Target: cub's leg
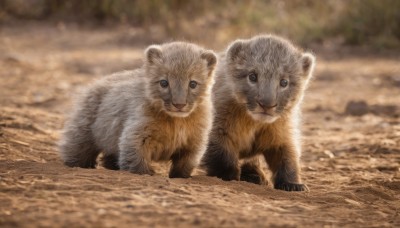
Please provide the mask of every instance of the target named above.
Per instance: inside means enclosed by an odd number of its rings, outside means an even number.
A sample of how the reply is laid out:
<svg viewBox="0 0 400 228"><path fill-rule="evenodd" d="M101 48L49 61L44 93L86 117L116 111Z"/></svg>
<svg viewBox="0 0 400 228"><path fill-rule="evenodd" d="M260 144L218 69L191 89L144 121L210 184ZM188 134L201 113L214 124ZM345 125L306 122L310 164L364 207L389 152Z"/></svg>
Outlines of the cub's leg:
<svg viewBox="0 0 400 228"><path fill-rule="evenodd" d="M240 173L238 156L235 152L227 151L221 144L211 141L210 141L207 148L206 152L202 160L202 166L205 167L208 176L215 176L222 179L227 181L234 180L240 180Z"/></svg>
<svg viewBox="0 0 400 228"><path fill-rule="evenodd" d="M145 174L152 175L155 173L153 169L149 164L150 160L151 162L152 153L156 153L161 150L160 145L157 141L152 139L151 132L147 132L139 129L145 129L132 123L127 122L120 139L119 148L119 161L118 163L121 170L126 170L136 174Z"/></svg>
<svg viewBox="0 0 400 228"><path fill-rule="evenodd" d="M126 170L131 172L132 173L143 175L144 174L152 175L155 173L153 169L149 164L149 160L144 156L142 151L138 149L123 149L125 150L121 150L119 160L119 166L121 170Z"/></svg>
<svg viewBox="0 0 400 228"><path fill-rule="evenodd" d="M170 169L169 176L171 178L188 178L190 177L192 172L196 165L196 151L190 148L181 148L183 149L179 149L171 156L172 164L172 165Z"/></svg>
<svg viewBox="0 0 400 228"><path fill-rule="evenodd" d="M256 184L265 185L269 184L268 183L268 182L263 171L262 171L260 162L259 157L255 157L248 160L247 160L241 165L240 180Z"/></svg>
<svg viewBox="0 0 400 228"><path fill-rule="evenodd" d="M64 128L63 134L59 144L59 149L61 157L65 165L72 167L91 168L96 168L96 159L100 152L100 148L97 148L90 128L91 123L91 118L88 118L94 113L84 113L88 109L82 108L81 110L77 110L72 119L67 122Z"/></svg>
<svg viewBox="0 0 400 228"><path fill-rule="evenodd" d="M282 146L269 149L270 150L265 151L264 155L269 167L273 174L274 188L287 191L307 191L308 189L306 185L300 183L300 171L298 158L294 147L286 145L282 145Z"/></svg>
<svg viewBox="0 0 400 228"><path fill-rule="evenodd" d="M93 87L84 94L78 102L75 110L70 120L65 124L64 131L59 144L60 155L65 165L73 167L90 168L95 168L97 156L100 154L101 149L97 147L93 136L91 127L96 118L99 105L102 97L105 92L103 87Z"/></svg>
<svg viewBox="0 0 400 228"><path fill-rule="evenodd" d="M189 178L194 169L198 164L199 158L204 152L205 148L205 144L208 140L208 134L201 133L196 135L189 138L188 143L183 148L179 148L171 157L172 163L169 174L169 178Z"/></svg>
<svg viewBox="0 0 400 228"><path fill-rule="evenodd" d="M104 154L102 158L102 163L105 168L113 170L119 170L118 157L118 155L116 154Z"/></svg>
<svg viewBox="0 0 400 228"><path fill-rule="evenodd" d="M61 157L65 165L72 167L91 168L96 168L96 159L100 152L100 150L96 147L90 131L84 130L78 125L72 125L72 123L68 123L70 124L64 134L59 146Z"/></svg>

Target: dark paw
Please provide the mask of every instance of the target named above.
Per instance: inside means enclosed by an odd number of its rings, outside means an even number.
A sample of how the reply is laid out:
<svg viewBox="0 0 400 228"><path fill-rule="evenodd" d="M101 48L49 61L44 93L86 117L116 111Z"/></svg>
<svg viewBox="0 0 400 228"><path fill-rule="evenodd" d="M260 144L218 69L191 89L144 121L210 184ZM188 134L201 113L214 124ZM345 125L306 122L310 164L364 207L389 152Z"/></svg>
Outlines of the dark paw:
<svg viewBox="0 0 400 228"><path fill-rule="evenodd" d="M190 165L181 166L173 164L170 168L169 174L169 178L190 178L193 171L194 167Z"/></svg>
<svg viewBox="0 0 400 228"><path fill-rule="evenodd" d="M140 169L137 168L128 170L132 173L142 175L151 175L151 176L155 174L155 172L152 168L148 167L140 167Z"/></svg>
<svg viewBox="0 0 400 228"><path fill-rule="evenodd" d="M304 184L291 183L287 182L279 182L281 183L276 183L274 187L276 188L274 189L278 189L286 191L309 191L308 187Z"/></svg>
<svg viewBox="0 0 400 228"><path fill-rule="evenodd" d="M221 167L221 169L215 170L216 169L211 169L207 170L207 176L210 176L217 177L225 181L228 181L235 180L239 181L239 170L231 169L224 169L224 171Z"/></svg>
<svg viewBox="0 0 400 228"><path fill-rule="evenodd" d="M72 167L78 167L82 168L95 169L97 164L96 161L80 162L72 162L66 161L63 163L67 166Z"/></svg>
<svg viewBox="0 0 400 228"><path fill-rule="evenodd" d="M169 174L169 178L190 178L191 176L192 169L183 169L175 167L171 167Z"/></svg>
<svg viewBox="0 0 400 228"><path fill-rule="evenodd" d="M240 180L239 177L238 177L235 175L226 175L222 176L218 176L216 177L220 178L225 181L229 181L236 180L236 181Z"/></svg>
<svg viewBox="0 0 400 228"><path fill-rule="evenodd" d="M241 173L240 180L256 184L263 185L267 185L268 182L262 170L260 169L258 164L250 163L246 163L241 166Z"/></svg>
<svg viewBox="0 0 400 228"><path fill-rule="evenodd" d="M102 159L103 166L108 169L114 170L118 170L120 169L118 163L118 156L113 155L109 155L107 156L103 156Z"/></svg>
<svg viewBox="0 0 400 228"><path fill-rule="evenodd" d="M229 181L234 180L240 181L238 180L240 179L238 174L237 173L227 172L207 172L207 176L210 176L219 178L225 181Z"/></svg>
<svg viewBox="0 0 400 228"><path fill-rule="evenodd" d="M169 174L169 178L190 178L191 176L190 174L186 174L175 172Z"/></svg>
<svg viewBox="0 0 400 228"><path fill-rule="evenodd" d="M265 177L259 174L254 173L250 174L244 174L242 173L240 177L240 180L256 184L263 185L267 185L268 181L265 178Z"/></svg>
<svg viewBox="0 0 400 228"><path fill-rule="evenodd" d="M148 172L146 173L145 174L153 176L155 174L155 170L154 172L153 168L149 168Z"/></svg>

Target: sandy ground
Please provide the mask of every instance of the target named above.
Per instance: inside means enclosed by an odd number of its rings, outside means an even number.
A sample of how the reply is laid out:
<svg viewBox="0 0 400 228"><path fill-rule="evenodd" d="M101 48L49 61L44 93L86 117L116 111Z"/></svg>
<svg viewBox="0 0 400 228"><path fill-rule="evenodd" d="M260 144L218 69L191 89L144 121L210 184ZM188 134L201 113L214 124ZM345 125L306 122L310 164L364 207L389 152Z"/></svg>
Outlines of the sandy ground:
<svg viewBox="0 0 400 228"><path fill-rule="evenodd" d="M112 171L101 168L90 170L63 166L57 153L56 144L66 113L70 112L72 96L83 86L111 72L133 68L141 64L141 58L146 41L136 38L136 31L127 29L80 30L46 26L0 27L0 227L130 227L134 226L171 227L262 227L266 226L365 227L400 227L400 56L378 57L331 56L327 53L319 55L318 50L314 50L319 57L314 79L305 98L303 125L304 139L302 163L303 180L310 187L310 192L294 193L275 190L268 186L261 186L238 181L225 182L216 178L206 177L199 169L191 179L167 179L167 164L158 165L158 174L154 176L140 176L121 171Z"/></svg>

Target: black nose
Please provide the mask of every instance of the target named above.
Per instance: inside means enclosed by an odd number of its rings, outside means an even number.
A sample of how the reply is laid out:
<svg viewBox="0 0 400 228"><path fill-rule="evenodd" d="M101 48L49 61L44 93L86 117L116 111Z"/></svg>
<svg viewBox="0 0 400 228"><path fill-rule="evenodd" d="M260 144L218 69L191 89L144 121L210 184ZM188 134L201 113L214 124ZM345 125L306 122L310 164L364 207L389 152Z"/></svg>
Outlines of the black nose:
<svg viewBox="0 0 400 228"><path fill-rule="evenodd" d="M259 106L260 106L264 109L271 109L276 107L277 105L277 103L273 103L265 102L258 101Z"/></svg>
<svg viewBox="0 0 400 228"><path fill-rule="evenodd" d="M181 109L187 105L185 104L174 104L173 102L173 107L174 105L177 109Z"/></svg>

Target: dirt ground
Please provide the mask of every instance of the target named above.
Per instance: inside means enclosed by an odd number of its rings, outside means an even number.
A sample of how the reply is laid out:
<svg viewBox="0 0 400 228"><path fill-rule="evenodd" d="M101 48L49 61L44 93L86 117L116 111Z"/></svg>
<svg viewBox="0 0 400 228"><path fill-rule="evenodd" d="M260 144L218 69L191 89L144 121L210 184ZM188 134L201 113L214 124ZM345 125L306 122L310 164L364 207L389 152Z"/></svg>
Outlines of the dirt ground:
<svg viewBox="0 0 400 228"><path fill-rule="evenodd" d="M146 41L139 37L141 33L133 29L81 29L50 26L7 26L0 29L0 227L125 227L140 226L163 227L263 227L267 226L342 227L400 227L400 56L383 57L348 55L337 55L336 50L320 53L315 49L318 60L315 76L306 95L303 107L303 133L304 137L302 162L303 180L310 187L310 192L297 193L275 190L270 186L263 186L237 181L225 182L216 178L206 177L199 169L191 179L168 179L167 174L167 164L158 165L158 174L154 176L140 176L121 171L111 171L100 167L94 170L65 167L61 162L56 149L56 143L66 115L71 109L72 99L78 90L92 81L112 72L133 68L140 65Z"/></svg>

